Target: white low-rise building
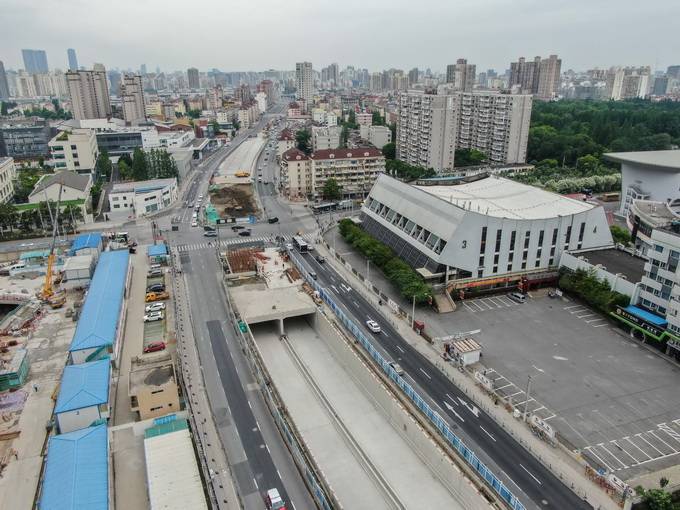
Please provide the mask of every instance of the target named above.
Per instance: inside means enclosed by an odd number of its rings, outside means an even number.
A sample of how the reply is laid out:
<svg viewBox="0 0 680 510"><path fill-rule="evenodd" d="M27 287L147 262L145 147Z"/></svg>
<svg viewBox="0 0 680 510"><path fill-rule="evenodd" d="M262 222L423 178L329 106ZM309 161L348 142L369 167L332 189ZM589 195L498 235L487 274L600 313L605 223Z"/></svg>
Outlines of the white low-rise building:
<svg viewBox="0 0 680 510"><path fill-rule="evenodd" d="M311 129L312 147L313 151L328 149L336 149L340 146L341 128L337 126L333 127L321 127L313 126Z"/></svg>
<svg viewBox="0 0 680 510"><path fill-rule="evenodd" d="M177 178L172 178L115 184L109 195L110 211L109 215L110 219L133 217L138 217L157 212L166 208L174 202L178 197Z"/></svg>
<svg viewBox="0 0 680 510"><path fill-rule="evenodd" d="M80 173L92 173L95 169L97 159L99 155L99 151L95 131L91 129L76 128L76 129L62 131L48 142L50 154L50 159L48 164L57 170L65 170L74 171Z"/></svg>
<svg viewBox="0 0 680 510"><path fill-rule="evenodd" d="M392 133L388 126L372 126L361 125L359 129L361 138L367 141L376 147L380 149L385 145L392 142Z"/></svg>
<svg viewBox="0 0 680 510"><path fill-rule="evenodd" d="M14 180L16 177L16 169L13 158L9 157L0 157L0 203L5 203L10 201L13 199L14 191Z"/></svg>
<svg viewBox="0 0 680 510"><path fill-rule="evenodd" d="M389 246L396 254L426 277L467 282L489 278L489 286L505 286L527 274L557 269L562 251L581 250L613 246L604 208L499 177L482 175L463 179L422 179L415 185L407 184L385 175L380 175L365 202L361 215L362 227L373 236Z"/></svg>

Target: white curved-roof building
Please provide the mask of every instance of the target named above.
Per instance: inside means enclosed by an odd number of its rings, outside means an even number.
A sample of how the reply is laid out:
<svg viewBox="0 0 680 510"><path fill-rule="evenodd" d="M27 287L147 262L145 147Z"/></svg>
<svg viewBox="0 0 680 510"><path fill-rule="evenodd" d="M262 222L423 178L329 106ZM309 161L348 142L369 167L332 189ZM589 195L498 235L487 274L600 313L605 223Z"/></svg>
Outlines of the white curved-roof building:
<svg viewBox="0 0 680 510"><path fill-rule="evenodd" d="M373 187L362 210L362 226L375 237L388 245L404 260L427 276L445 274L448 266L449 278L457 279L497 277L501 275L536 272L557 268L562 251L602 248L613 245L604 210L600 207L503 178L492 176L458 179L437 178L418 181L416 185L407 184L382 174Z"/></svg>

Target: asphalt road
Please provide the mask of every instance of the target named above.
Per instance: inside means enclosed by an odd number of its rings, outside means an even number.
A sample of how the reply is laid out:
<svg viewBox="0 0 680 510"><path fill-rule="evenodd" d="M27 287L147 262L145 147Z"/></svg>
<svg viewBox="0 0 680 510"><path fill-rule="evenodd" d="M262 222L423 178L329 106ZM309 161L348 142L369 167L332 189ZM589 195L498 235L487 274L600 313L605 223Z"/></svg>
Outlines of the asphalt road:
<svg viewBox="0 0 680 510"><path fill-rule="evenodd" d="M247 508L261 508L263 496L269 488L278 488L284 500L299 509L315 508L313 502L267 410L262 396L253 380L231 323L225 320L226 297L221 286L220 268L213 248L181 254L180 260L187 279L193 324L207 390L214 411L219 408L219 402L225 402L237 432L239 445L234 445L233 431L228 427L221 426L219 431L228 453L239 492L245 500ZM227 155L251 134L256 132L272 117L268 114L258 124L235 139L231 145L222 149L195 172L193 180L187 187L180 203L158 219L161 228L169 230L171 216L178 216L186 210L184 202L194 203L199 195L207 195L208 179ZM167 232L172 245L204 240L202 228L190 227L190 215L179 226L179 231Z"/></svg>
<svg viewBox="0 0 680 510"><path fill-rule="evenodd" d="M320 264L311 253L302 257L306 265L317 274L319 282L344 306L345 310L383 350L392 359L398 361L410 379L418 385L440 407L456 430L468 445L481 455L481 450L501 471L495 470L498 475L505 474L507 487L520 498L527 508L580 509L592 508L588 503L583 501L520 445L500 426L490 417L472 405L467 396L437 370L432 365L427 359L409 345L387 321L381 320L381 315L355 290L348 290L340 284L345 281L328 263ZM380 334L371 333L364 324L369 318L378 322L383 330Z"/></svg>

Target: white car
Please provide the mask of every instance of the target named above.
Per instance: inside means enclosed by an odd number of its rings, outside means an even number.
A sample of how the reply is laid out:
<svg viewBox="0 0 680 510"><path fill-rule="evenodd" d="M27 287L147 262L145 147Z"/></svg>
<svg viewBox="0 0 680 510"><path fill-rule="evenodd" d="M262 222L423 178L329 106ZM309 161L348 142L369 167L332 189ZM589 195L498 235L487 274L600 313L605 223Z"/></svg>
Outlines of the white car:
<svg viewBox="0 0 680 510"><path fill-rule="evenodd" d="M144 322L151 322L163 320L165 314L161 311L157 311L155 312L151 312L144 316Z"/></svg>
<svg viewBox="0 0 680 510"><path fill-rule="evenodd" d="M191 224L192 227L197 227L198 225L198 224L197 220L193 220Z"/></svg>
<svg viewBox="0 0 680 510"><path fill-rule="evenodd" d="M381 328L379 324L373 320L368 320L366 321L366 325L371 332L375 333L379 333L381 332Z"/></svg>
<svg viewBox="0 0 680 510"><path fill-rule="evenodd" d="M404 371L398 363L394 362L389 362L389 365L394 369L397 374L397 375L402 376L404 375Z"/></svg>
<svg viewBox="0 0 680 510"><path fill-rule="evenodd" d="M165 310L166 306L165 303L161 302L157 302L145 306L145 313L155 312L159 312L160 311Z"/></svg>

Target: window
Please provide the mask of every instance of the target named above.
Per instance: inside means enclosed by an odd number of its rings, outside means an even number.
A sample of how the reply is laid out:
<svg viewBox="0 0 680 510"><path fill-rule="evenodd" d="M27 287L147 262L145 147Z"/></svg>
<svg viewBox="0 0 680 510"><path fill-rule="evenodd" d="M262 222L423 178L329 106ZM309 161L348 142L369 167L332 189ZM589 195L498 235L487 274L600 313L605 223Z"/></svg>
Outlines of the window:
<svg viewBox="0 0 680 510"><path fill-rule="evenodd" d="M536 258L539 259L540 259L542 254L542 250L540 249L538 249L536 254Z"/></svg>
<svg viewBox="0 0 680 510"><path fill-rule="evenodd" d="M536 259L535 263L535 267L538 268L540 265L540 259Z"/></svg>
<svg viewBox="0 0 680 510"><path fill-rule="evenodd" d="M543 246L544 236L544 230L541 230L539 233L539 235L538 246L541 247Z"/></svg>
<svg viewBox="0 0 680 510"><path fill-rule="evenodd" d="M510 262L507 266L507 271L510 272L512 271L512 265Z"/></svg>
<svg viewBox="0 0 680 510"><path fill-rule="evenodd" d="M524 270L526 269L527 263L526 261L523 261L521 265L521 269Z"/></svg>
<svg viewBox="0 0 680 510"><path fill-rule="evenodd" d="M554 258L550 258L549 261L549 266L553 266L554 264Z"/></svg>
<svg viewBox="0 0 680 510"><path fill-rule="evenodd" d="M499 261L499 254L495 254L494 257L494 265L497 265Z"/></svg>
<svg viewBox="0 0 680 510"><path fill-rule="evenodd" d="M578 241L580 244L583 240L585 229L585 222L582 222L580 226L579 233Z"/></svg>
<svg viewBox="0 0 680 510"><path fill-rule="evenodd" d="M553 231L552 243L550 244L555 245L556 245L558 236L558 228L555 228Z"/></svg>
<svg viewBox="0 0 680 510"><path fill-rule="evenodd" d="M495 275L498 271L498 266L493 266L492 271Z"/></svg>
<svg viewBox="0 0 680 510"><path fill-rule="evenodd" d="M659 252L663 252L663 246L656 244L654 246L655 251L661 253Z"/></svg>
<svg viewBox="0 0 680 510"><path fill-rule="evenodd" d="M515 249L516 237L516 232L514 229L511 233L510 247L510 251L512 251Z"/></svg>
<svg viewBox="0 0 680 510"><path fill-rule="evenodd" d="M498 228L496 236L495 252L499 252L500 250L502 235L502 230Z"/></svg>
<svg viewBox="0 0 680 510"><path fill-rule="evenodd" d="M512 263L512 262L514 258L514 252L510 252L508 256L508 262Z"/></svg>
<svg viewBox="0 0 680 510"><path fill-rule="evenodd" d="M526 249L529 247L531 231L527 231L525 234L524 248Z"/></svg>
<svg viewBox="0 0 680 510"><path fill-rule="evenodd" d="M482 229L480 247L480 254L486 253L485 252L486 246L487 228L488 227L483 227Z"/></svg>
<svg viewBox="0 0 680 510"><path fill-rule="evenodd" d="M525 263L528 257L528 250L524 250L523 253L522 259Z"/></svg>
<svg viewBox="0 0 680 510"><path fill-rule="evenodd" d="M484 266L484 260L485 260L483 255L479 257L479 264L477 264L481 267Z"/></svg>
<svg viewBox="0 0 680 510"><path fill-rule="evenodd" d="M550 251L550 257L554 257L556 248L553 246Z"/></svg>
<svg viewBox="0 0 680 510"><path fill-rule="evenodd" d="M568 246L570 242L571 236L572 227L571 225L567 227L567 229L565 239L565 246Z"/></svg>
<svg viewBox="0 0 680 510"><path fill-rule="evenodd" d="M483 276L483 270L481 269L479 269L477 273L477 277L480 278Z"/></svg>

